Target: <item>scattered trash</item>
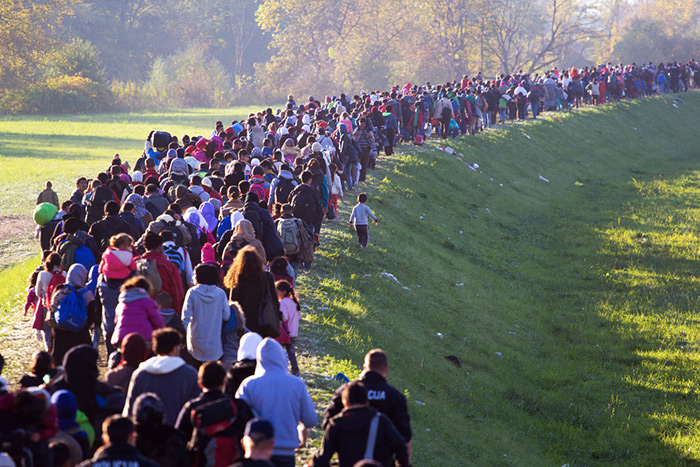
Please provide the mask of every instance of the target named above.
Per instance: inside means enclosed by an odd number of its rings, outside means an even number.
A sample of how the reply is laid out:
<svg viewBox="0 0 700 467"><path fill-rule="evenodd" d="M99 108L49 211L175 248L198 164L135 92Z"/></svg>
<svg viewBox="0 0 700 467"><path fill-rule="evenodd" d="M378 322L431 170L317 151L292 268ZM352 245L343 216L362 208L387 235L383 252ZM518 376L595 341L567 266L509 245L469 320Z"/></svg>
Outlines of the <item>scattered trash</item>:
<svg viewBox="0 0 700 467"><path fill-rule="evenodd" d="M452 355L448 355L443 357L448 360L458 367L459 368L461 368L461 363L457 356Z"/></svg>
<svg viewBox="0 0 700 467"><path fill-rule="evenodd" d="M512 331L508 331L508 334L515 335L516 335L516 333Z"/></svg>
<svg viewBox="0 0 700 467"><path fill-rule="evenodd" d="M504 187L503 186L502 182L501 184L499 184L500 187Z"/></svg>
<svg viewBox="0 0 700 467"><path fill-rule="evenodd" d="M673 107L677 109L678 109L678 105L675 103L671 105L673 106Z"/></svg>
<svg viewBox="0 0 700 467"><path fill-rule="evenodd" d="M563 121L559 118L555 117L555 120L559 122L559 123L563 123Z"/></svg>
<svg viewBox="0 0 700 467"><path fill-rule="evenodd" d="M493 182L493 178L490 178L490 181Z"/></svg>
<svg viewBox="0 0 700 467"><path fill-rule="evenodd" d="M459 232L461 236L463 233L463 231L461 230Z"/></svg>
<svg viewBox="0 0 700 467"><path fill-rule="evenodd" d="M486 212L490 213L490 212L489 208L485 208Z"/></svg>
<svg viewBox="0 0 700 467"><path fill-rule="evenodd" d="M549 180L541 175L539 175L539 179L544 181L548 183L550 182Z"/></svg>
<svg viewBox="0 0 700 467"><path fill-rule="evenodd" d="M681 103L679 104L687 105L681 98L675 98L672 100L676 103Z"/></svg>
<svg viewBox="0 0 700 467"><path fill-rule="evenodd" d="M371 274L364 274L364 277L371 277Z"/></svg>
<svg viewBox="0 0 700 467"><path fill-rule="evenodd" d="M427 405L423 402L416 400L416 403L420 405L424 406Z"/></svg>
<svg viewBox="0 0 700 467"><path fill-rule="evenodd" d="M437 335L437 337L442 338L443 338L443 335L442 334L438 332Z"/></svg>
<svg viewBox="0 0 700 467"><path fill-rule="evenodd" d="M584 186L584 184L578 181L575 181L574 184L576 186Z"/></svg>
<svg viewBox="0 0 700 467"><path fill-rule="evenodd" d="M418 219L424 219L423 215L422 215L418 217L420 218Z"/></svg>
<svg viewBox="0 0 700 467"><path fill-rule="evenodd" d="M531 139L531 137L527 134L523 132L521 132L523 135L529 139Z"/></svg>
<svg viewBox="0 0 700 467"><path fill-rule="evenodd" d="M381 275L388 278L393 279L395 282L400 284L399 280L392 274L391 273L381 272L380 275Z"/></svg>
<svg viewBox="0 0 700 467"><path fill-rule="evenodd" d="M501 357L502 355L502 353L500 352L495 352L497 356Z"/></svg>
<svg viewBox="0 0 700 467"><path fill-rule="evenodd" d="M474 169L478 169L479 167L480 166L476 163L473 163L472 166Z"/></svg>
<svg viewBox="0 0 700 467"><path fill-rule="evenodd" d="M326 311L330 308L326 307L319 307L318 310Z"/></svg>
<svg viewBox="0 0 700 467"><path fill-rule="evenodd" d="M428 428L425 430L428 432L430 432L430 429Z"/></svg>
<svg viewBox="0 0 700 467"><path fill-rule="evenodd" d="M350 381L348 377L342 373L338 373L331 379L341 381L347 383Z"/></svg>
<svg viewBox="0 0 700 467"><path fill-rule="evenodd" d="M411 290L409 287L403 286L403 290L404 289L408 291L412 291Z"/></svg>
<svg viewBox="0 0 700 467"><path fill-rule="evenodd" d="M460 286L464 286L464 283L456 283L455 285L459 287Z"/></svg>

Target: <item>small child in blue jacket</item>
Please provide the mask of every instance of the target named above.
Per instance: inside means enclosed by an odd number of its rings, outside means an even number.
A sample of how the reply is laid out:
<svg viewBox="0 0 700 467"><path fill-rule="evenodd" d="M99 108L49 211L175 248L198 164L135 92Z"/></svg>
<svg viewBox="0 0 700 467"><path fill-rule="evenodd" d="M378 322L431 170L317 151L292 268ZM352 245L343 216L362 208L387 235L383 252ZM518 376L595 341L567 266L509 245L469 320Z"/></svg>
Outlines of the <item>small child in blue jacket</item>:
<svg viewBox="0 0 700 467"><path fill-rule="evenodd" d="M369 239L368 218L370 218L374 221L375 225L378 225L378 220L369 207L366 205L367 197L366 193L360 193L357 198L358 204L354 207L349 221L352 226L353 224L357 233L359 245L364 248L367 247Z"/></svg>

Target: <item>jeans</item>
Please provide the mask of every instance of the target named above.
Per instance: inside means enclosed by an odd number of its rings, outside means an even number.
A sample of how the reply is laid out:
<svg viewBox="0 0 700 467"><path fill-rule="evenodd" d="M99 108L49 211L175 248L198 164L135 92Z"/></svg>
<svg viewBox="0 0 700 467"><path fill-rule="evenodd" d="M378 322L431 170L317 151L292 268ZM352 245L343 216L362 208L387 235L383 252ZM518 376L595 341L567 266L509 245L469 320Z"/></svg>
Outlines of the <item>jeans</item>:
<svg viewBox="0 0 700 467"><path fill-rule="evenodd" d="M503 124L506 122L507 114L507 108L499 108L500 118L500 123Z"/></svg>
<svg viewBox="0 0 700 467"><path fill-rule="evenodd" d="M539 102L537 101L531 103L533 118L534 119L536 119L538 114L539 108Z"/></svg>
<svg viewBox="0 0 700 467"><path fill-rule="evenodd" d="M483 113L482 111L483 124L483 128L485 129L489 127L491 123L490 118L490 112L486 111L484 111Z"/></svg>

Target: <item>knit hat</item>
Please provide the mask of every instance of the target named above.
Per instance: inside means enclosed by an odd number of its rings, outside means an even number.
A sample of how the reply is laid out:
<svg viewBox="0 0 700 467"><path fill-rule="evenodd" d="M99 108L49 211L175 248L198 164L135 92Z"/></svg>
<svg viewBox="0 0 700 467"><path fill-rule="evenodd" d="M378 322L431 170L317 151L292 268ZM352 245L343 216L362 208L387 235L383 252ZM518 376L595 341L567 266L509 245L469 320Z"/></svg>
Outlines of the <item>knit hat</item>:
<svg viewBox="0 0 700 467"><path fill-rule="evenodd" d="M212 243L205 243L201 250L201 259L203 264L209 264L211 263L216 264L215 252Z"/></svg>
<svg viewBox="0 0 700 467"><path fill-rule="evenodd" d="M320 143L318 142L314 142L312 145L312 152L316 153L320 153L322 151L322 147Z"/></svg>

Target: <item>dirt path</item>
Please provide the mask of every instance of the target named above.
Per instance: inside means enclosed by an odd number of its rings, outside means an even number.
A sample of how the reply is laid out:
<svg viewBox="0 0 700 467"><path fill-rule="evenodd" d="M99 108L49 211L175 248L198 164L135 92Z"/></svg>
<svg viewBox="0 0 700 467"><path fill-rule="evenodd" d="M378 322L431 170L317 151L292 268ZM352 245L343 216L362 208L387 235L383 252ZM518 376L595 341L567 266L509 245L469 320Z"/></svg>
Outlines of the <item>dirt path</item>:
<svg viewBox="0 0 700 467"><path fill-rule="evenodd" d="M39 241L35 237L36 224L30 216L0 216L0 271L12 265L23 261L31 257L40 253Z"/></svg>

